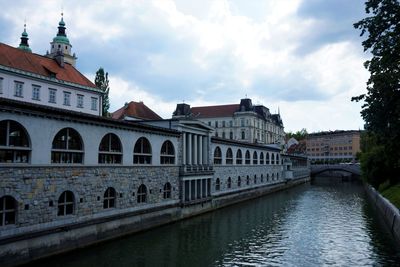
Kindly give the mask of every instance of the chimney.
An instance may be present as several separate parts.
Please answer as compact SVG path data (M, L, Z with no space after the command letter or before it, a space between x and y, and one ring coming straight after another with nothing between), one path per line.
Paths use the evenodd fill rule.
M62 51L60 50L58 50L56 54L55 59L59 66L63 68L64 66L64 55Z

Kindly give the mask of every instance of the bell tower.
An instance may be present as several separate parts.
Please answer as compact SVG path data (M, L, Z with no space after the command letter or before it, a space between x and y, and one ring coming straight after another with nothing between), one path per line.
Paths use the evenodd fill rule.
M71 49L72 47L66 34L66 30L65 23L63 19L63 13L61 13L61 19L58 26L58 30L57 34L53 39L53 41L49 44L51 45L50 49L50 53L47 52L46 56L52 58L56 58L56 56L61 54L64 58L64 62L68 63L75 67L77 58L75 54L75 53L71 55Z
M18 48L25 51L30 52L32 52L29 46L28 41L29 40L28 35L26 31L26 22L24 25L24 30L22 34L21 35L21 41Z

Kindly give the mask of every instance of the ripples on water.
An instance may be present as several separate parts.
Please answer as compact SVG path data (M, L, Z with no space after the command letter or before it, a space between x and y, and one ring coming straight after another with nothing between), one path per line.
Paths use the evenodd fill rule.
M43 266L188 266L353 266L400 266L400 248L396 245L388 231L381 225L374 211L367 201L361 186L348 183L338 184L324 184L306 185L270 195L187 220L86 249L55 257L39 262Z

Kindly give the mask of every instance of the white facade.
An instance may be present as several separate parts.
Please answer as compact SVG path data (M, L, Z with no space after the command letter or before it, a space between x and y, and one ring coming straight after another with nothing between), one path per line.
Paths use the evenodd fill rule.
M265 121L257 116L257 114L248 112L245 114L237 112L233 117L200 118L198 120L202 121L208 125L214 128L214 136L229 139L242 141L268 144L275 143L283 144L284 136L285 135L283 127L277 125L271 121Z
M0 65L0 97L15 100L69 110L95 115L101 115L101 95L100 93L78 85L65 85L68 83L53 79L42 77L37 77L40 76L27 73L18 72L8 68L8 71L4 70ZM51 94L55 94L55 98L52 97Z

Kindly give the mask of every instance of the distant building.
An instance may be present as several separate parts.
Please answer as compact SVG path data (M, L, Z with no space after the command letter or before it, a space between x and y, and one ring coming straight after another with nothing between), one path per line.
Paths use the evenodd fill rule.
M291 143L291 145L290 146L288 141L288 147L286 151L287 154L292 155L305 155L306 153L306 142L305 140L301 140L296 143Z
M152 110L146 106L143 102L137 102L131 101L130 103L126 103L123 107L112 113L112 117L113 119L122 120L161 120L162 118Z
M189 104L178 104L173 116L174 117L190 116L205 123L214 128L214 136L225 139L238 140L252 143L273 144L284 144L284 126L280 114L271 114L267 107L260 105L253 105L251 99L245 98L240 101L240 104L236 104L209 106L195 107L190 108Z
M356 158L356 154L360 151L360 135L361 131L353 130L348 131L333 131L316 133L308 134L306 141L306 147L307 155L312 162L321 161L325 162L346 161L346 162L354 160Z

